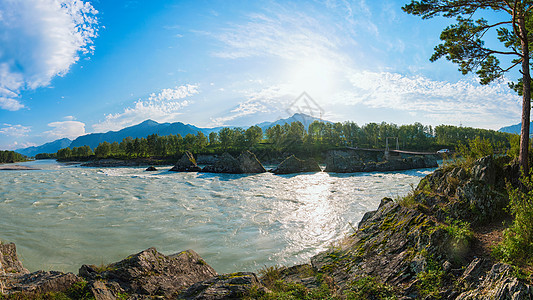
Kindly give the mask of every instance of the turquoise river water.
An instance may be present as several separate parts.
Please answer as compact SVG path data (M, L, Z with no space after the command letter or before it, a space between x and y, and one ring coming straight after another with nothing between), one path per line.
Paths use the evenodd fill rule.
M382 197L395 197L405 194L433 169L413 170L400 172L343 174L327 173L309 173L293 175L276 175L269 173L249 175L168 172L170 166L161 168L156 172L145 172L143 168L86 168L58 163L52 160L18 163L39 168L31 171L0 171L0 241L16 243L19 255L25 267L32 271L40 269L77 272L82 264L104 264L117 261L150 247L155 247L164 254L171 254L187 249L195 249L217 272L256 271L262 267L279 264L290 265L304 262L314 255L332 245L352 230L351 225L356 226L366 211L376 209Z

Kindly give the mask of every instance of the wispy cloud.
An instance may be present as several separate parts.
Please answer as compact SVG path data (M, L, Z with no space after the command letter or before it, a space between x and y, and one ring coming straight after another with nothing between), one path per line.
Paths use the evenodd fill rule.
M92 126L96 132L103 132L111 130L118 130L141 122L147 119L150 119L161 122L175 121L180 114L182 109L190 104L190 100L182 100L199 93L198 89L198 85L188 85L179 86L169 89L164 89L157 93L153 93L145 100L139 100L131 107L125 108L123 112L114 114L109 114L105 116L105 120Z
M214 52L215 56L232 59L261 56L269 56L292 60L297 60L310 57L332 57L343 40L339 39L339 34L330 34L338 29L324 21L315 18L303 12L278 5L262 13L248 14L248 21L243 24L232 24L213 35L219 41L223 43L222 50Z
M85 134L85 124L81 122L77 121L59 121L55 122L48 123L48 126L53 128L52 130L46 131L45 130L44 135L54 139L63 138L67 138L74 139L80 136Z
M66 75L72 64L78 61L80 53L90 53L93 49L92 41L97 35L97 20L95 16L97 12L90 3L79 0L30 0L26 1L0 1L0 43L2 47L0 51L0 108L13 111L26 107L21 103L20 92L24 89L33 89L49 85L53 77Z
M31 127L29 126L24 126L19 124L15 125L8 124L4 123L4 127L0 129L0 134L13 137L22 137L27 136L27 133L31 132Z
M461 80L453 83L442 81L435 81L422 76L414 76L410 77L395 73L379 72L359 72L351 75L350 80L355 90L350 91L344 99L336 99L344 104L361 104L373 108L386 108L420 114L421 117L444 123L466 121L477 126L492 128L497 128L502 125L513 122L520 116L521 106L520 98L509 90L506 82L497 83L485 86L481 85L473 78Z

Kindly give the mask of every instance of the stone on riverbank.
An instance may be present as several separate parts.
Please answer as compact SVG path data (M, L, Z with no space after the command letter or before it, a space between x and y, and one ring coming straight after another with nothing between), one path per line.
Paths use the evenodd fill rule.
M180 172L196 172L201 171L201 170L200 166L199 168L194 157L190 151L186 151L182 157L178 161L169 171Z
M292 155L279 164L277 168L273 170L273 173L278 174L289 174L293 173L312 172L321 172L321 169L317 162L312 159L306 160L302 160L297 158L293 155Z
M154 248L150 248L125 259L102 268L97 267L93 265L84 265L80 268L79 275L89 282L93 289L105 294L111 293L116 297L120 294L127 294L131 297L137 298L161 296L167 299L175 298L181 291L196 283L210 278L217 275L214 269L207 264L197 253L191 250L184 251L176 254L167 256L160 253ZM94 285L95 281L104 283L105 287L100 284Z

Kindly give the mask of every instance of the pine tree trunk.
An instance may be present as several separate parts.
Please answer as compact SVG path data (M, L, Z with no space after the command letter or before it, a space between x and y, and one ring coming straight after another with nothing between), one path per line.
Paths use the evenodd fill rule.
M528 158L529 142L530 115L531 105L531 83L529 59L530 59L528 43L527 31L524 18L520 18L519 23L520 33L522 37L521 40L521 48L523 57L522 64L523 86L522 120L521 125L520 150L519 157L519 164L525 174L529 174Z

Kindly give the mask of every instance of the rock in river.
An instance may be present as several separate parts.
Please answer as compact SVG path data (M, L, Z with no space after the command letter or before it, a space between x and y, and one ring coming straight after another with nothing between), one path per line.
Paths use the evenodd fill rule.
M199 168L194 157L190 151L186 151L182 157L178 161L173 168L172 168L168 171L183 172L194 172L201 171L201 168Z

